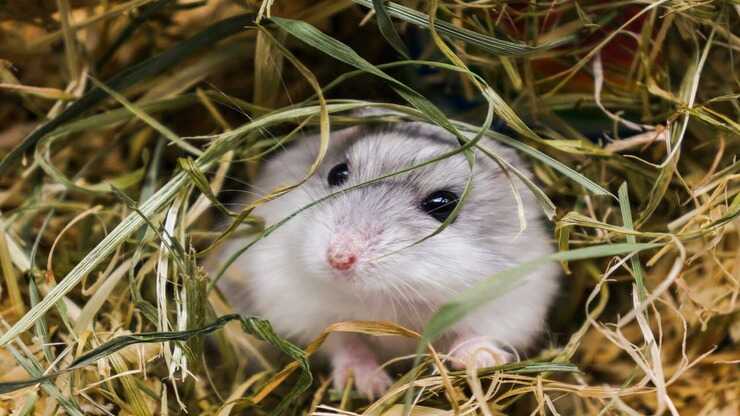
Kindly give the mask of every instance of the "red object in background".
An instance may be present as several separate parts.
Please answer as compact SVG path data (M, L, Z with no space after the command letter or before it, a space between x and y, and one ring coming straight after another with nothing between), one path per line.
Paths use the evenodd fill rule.
M578 60L584 57L609 36L614 36L600 50L606 78L611 82L624 83L620 76L609 70L616 68L628 69L632 64L639 47L637 39L642 32L647 12L635 18L647 6L630 5L609 10L609 14L615 12L619 13L611 19L602 27L578 41L558 48L560 50L581 50L578 54L570 59L538 59L531 62L537 78L545 78L569 69ZM501 22L499 28L515 39L525 39L526 24L531 23L531 19L524 17L529 6L526 2L508 3L508 15L491 17ZM579 18L573 8L568 9L567 14L553 8L539 19L538 35L546 33L562 24L564 19L572 20ZM580 92L593 90L593 79L589 73L581 70L563 87L563 91ZM635 19L615 35L613 33L633 18ZM597 21L599 16L589 16L592 21ZM631 32L634 36L624 32ZM597 3L606 3L606 0Z

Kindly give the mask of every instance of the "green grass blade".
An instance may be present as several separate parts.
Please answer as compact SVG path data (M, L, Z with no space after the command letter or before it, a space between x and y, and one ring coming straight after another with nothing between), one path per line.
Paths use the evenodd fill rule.
M373 8L375 11L379 30L388 43L401 55L406 59L409 59L409 54L407 49L400 37L393 24L387 11L383 0L372 0Z
M74 399L66 397L55 384L48 379L44 379L44 372L39 362L32 356L24 357L23 354L14 347L9 345L7 349L19 364L33 377L40 380L37 382L25 384L19 388L25 387L31 385L40 383L40 387L51 397L58 401L59 403L69 415L78 416L84 416L78 404ZM0 383L0 391L2 391L3 383ZM12 388L10 391L18 390L18 388Z
M628 229L634 230L634 227L629 198L627 182L623 182L619 189L618 193L621 213L623 220L623 226ZM630 260L641 301L644 301L647 294L647 292L644 281L645 281L645 275L644 270L638 256L633 256ZM632 244L636 243L636 237L633 235L627 235L626 239L628 243Z
M202 154L202 151L183 140L171 130L142 110L136 105L128 100L121 94L94 78L90 78L94 84L121 104L129 111L155 130L174 143L183 149L193 154L198 155Z
M56 357L49 344L49 337L48 324L44 315L35 322L35 331L38 338L42 343L42 349L45 357L48 363L53 363ZM34 278L29 278L29 296L31 303L31 307L35 306L39 301L39 292Z
M596 195L609 196L617 200L615 195L585 176L533 147L511 138L498 132L491 131L486 133L489 137L495 140L506 144L536 159L549 166Z
M574 40L573 36L566 37L556 42L538 46L532 46L506 41L487 35L482 34L463 28L457 27L447 22L439 21L435 23L436 29L440 34L453 40L462 41L470 45L475 46L495 55L512 56L523 56L528 55L557 47ZM429 15L393 2L389 2L384 6L388 14L422 28L429 29ZM373 6L374 0L352 0L357 4L377 10Z
M334 58L354 67L376 76L392 83L395 90L408 102L424 114L432 121L459 137L460 135L441 110L420 94L411 88L392 77L363 58L348 46L341 42L325 34L310 24L300 21L282 18L272 17L271 20L281 28L296 38Z

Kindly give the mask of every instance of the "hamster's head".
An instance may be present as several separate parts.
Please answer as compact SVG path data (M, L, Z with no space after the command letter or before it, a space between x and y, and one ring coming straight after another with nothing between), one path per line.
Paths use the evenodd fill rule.
M460 201L472 169L461 153L401 174L375 181L379 177L420 164L455 149L458 145L450 134L440 129L417 123L408 123L399 127L376 129L359 129L359 133L341 143L333 144L316 174L295 193L293 211L332 193L337 194L302 212L290 221L295 222L283 236L294 240L291 245L296 252L291 254L301 273L290 278L316 280L350 292L368 295L394 293L411 300L427 301L442 300L501 269L517 263L524 245L517 246L516 241L525 242L528 233L537 229L537 224L529 223L527 232L521 233L516 202L509 180L497 164L481 153L477 156L472 173L472 188L456 218L441 232L428 239L451 214ZM536 218L537 207L525 189L521 191L529 220ZM516 155L504 148L504 158L517 165ZM492 150L503 150L495 145Z

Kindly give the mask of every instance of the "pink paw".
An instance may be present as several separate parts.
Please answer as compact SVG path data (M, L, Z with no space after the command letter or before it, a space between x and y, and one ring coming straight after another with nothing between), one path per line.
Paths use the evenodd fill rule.
M497 366L515 361L516 357L511 353L504 350L499 347L493 342L485 338L472 338L458 341L450 350L450 358L453 368L460 369L468 368L472 365L474 369L478 369Z
M341 390L345 387L350 374L351 373L353 377L355 387L358 392L370 400L382 396L388 389L392 383L392 379L383 368L381 368L375 360L360 359L348 361L335 366L333 373L334 387Z

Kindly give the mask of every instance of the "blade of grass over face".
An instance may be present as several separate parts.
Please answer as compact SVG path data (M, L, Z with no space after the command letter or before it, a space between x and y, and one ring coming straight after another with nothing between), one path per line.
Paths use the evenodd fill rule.
M284 30L301 40L331 56L357 68L386 80L394 84L394 90L404 99L424 114L430 120L454 134L462 142L464 138L449 121L443 112L439 110L436 106L416 91L377 68L361 57L346 45L326 35L311 25L303 22L278 18L272 20ZM431 234L414 244L420 243L425 239L430 238L445 229L458 213L469 193L472 183L473 154L468 151L468 146L463 145L460 150L465 152L471 171L470 175L461 196L461 201L456 206L450 216ZM474 145L482 136L482 131L488 130L492 122L492 110L489 106L484 126L473 141Z
M556 159L529 145L498 132L492 130L488 130L483 134L491 139L505 144L516 149L554 169L569 179L583 187L595 195L608 196L616 200L617 196L587 177L562 163ZM393 111L397 112L401 112L420 120L424 120L423 114L418 111L405 106L393 105L386 106ZM476 133L480 131L480 127L475 126L471 124L455 120L450 122L463 132ZM446 69L451 69L452 67L445 66Z
M254 239L232 254L221 266L218 272L212 277L211 288L215 287L218 281L224 274L231 264L242 254L253 246L262 239L267 237L280 227L304 211L317 205L338 195L358 189L413 170L421 167L426 166L462 152L474 145L474 141L469 141L461 147L433 158L399 170L372 179L359 184L348 187L319 198L304 206L277 222L267 227ZM259 204L269 199L269 195L246 207L244 211L249 211ZM367 103L363 107L367 108Z
M154 57L148 59L132 67L128 68L105 82L110 89L121 90L158 74L174 66L187 57L225 38L240 32L245 26L253 21L254 16L250 14L245 14L226 19L212 25L189 39ZM108 96L101 88L93 88L77 101L68 107L56 117L46 122L36 129L0 161L0 174L4 174L13 162L19 159L24 153L32 148L41 138L50 133L63 124L73 120L92 108Z

